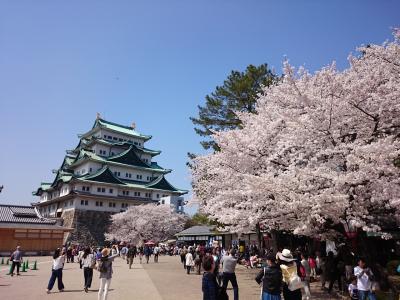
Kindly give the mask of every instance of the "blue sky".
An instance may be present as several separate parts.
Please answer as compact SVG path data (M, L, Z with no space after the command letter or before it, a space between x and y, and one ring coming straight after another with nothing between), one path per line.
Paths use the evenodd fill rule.
M293 65L304 65L313 72L335 59L339 68L347 67L347 55L359 45L367 43L381 43L391 37L391 27L400 26L400 1L311 1L234 1L230 0L178 1L4 1L0 2L0 181L5 187L0 196L0 204L9 203L28 204L36 200L31 195L41 181L51 181L53 177L51 170L60 167L66 149L74 148L78 142L77 134L85 132L91 127L98 111L108 120L128 125L136 121L138 131L154 136L147 146L164 151L157 159L161 165L175 170L167 177L176 187L190 189L190 178L186 166L187 152L202 153L189 117L197 114L197 105L204 104L204 97L221 84L231 70L244 70L247 65L267 63L279 73L285 55Z

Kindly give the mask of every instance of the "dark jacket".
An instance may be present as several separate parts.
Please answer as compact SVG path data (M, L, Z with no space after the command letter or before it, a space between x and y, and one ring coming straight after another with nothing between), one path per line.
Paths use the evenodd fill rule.
M218 295L218 286L215 275L214 274L209 272L205 272L203 275L202 282L203 300L216 300Z
M259 285L262 281L263 285L263 292L265 292L271 294L278 295L281 293L282 279L282 273L280 267L277 265L271 265L273 266L269 266L265 267L265 271L262 269L259 273L255 279Z

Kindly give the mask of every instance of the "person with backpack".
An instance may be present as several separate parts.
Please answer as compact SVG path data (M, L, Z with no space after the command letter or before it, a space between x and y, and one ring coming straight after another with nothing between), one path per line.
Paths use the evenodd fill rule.
M112 276L113 271L112 266L112 264L115 258L119 255L119 254L118 250L114 255L109 256L110 254L110 249L106 248L104 248L101 252L102 256L98 261L98 270L100 273L100 285L98 295L98 300L107 300L108 292L110 287Z
M85 248L85 249L81 259L81 263L83 268L84 278L84 290L87 294L89 287L90 289L92 281L93 275L93 268L95 267L96 261L96 260L93 253L92 252L90 247Z
M127 260L128 261L129 269L131 269L135 255L136 255L136 247L135 247L128 245Z
M48 294L50 293L55 283L55 282L57 278L58 286L58 290L61 292L65 291L64 290L64 285L62 279L62 272L65 261L65 253L61 254L61 250L62 249L58 248L54 251L52 268L52 272L48 285L47 290L46 290Z
M278 256L283 279L283 295L285 300L301 300L302 296L301 289L303 286L301 279L298 273L298 268L295 260L290 250L286 249L283 249L282 252L278 253Z
M269 254L266 259L267 266L262 269L258 274L255 279L258 284L262 284L262 293L261 300L281 300L282 274L280 267L276 263L274 255Z

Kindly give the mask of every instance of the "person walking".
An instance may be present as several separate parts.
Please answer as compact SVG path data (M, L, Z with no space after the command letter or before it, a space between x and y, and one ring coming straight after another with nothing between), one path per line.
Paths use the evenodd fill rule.
M154 248L153 252L154 254L154 262L157 263L158 263L159 253L160 253L160 249L157 244Z
M359 258L358 263L358 267L357 265L354 269L354 274L357 278L357 282L358 298L360 300L365 300L367 299L372 300L376 300L376 297L372 290L372 279L374 275L373 274L370 268L368 267L364 258Z
M338 269L338 258L335 258L333 252L329 251L325 266L326 270L326 279L330 281L329 282L328 293L331 293L335 282L336 281L338 282L339 290L341 291L342 289L340 275L340 273Z
M236 251L233 249L229 251L229 255L225 255L222 259L223 273L223 278L222 289L226 291L228 283L229 282L231 282L233 288L234 294L234 300L238 300L239 298L239 290L236 276L235 272L235 268L237 263L237 259L235 257Z
M61 250L62 249L58 248L54 251L52 267L52 272L48 285L47 289L47 293L50 293L55 283L55 282L57 278L58 290L61 292L65 291L64 290L64 285L62 279L62 272L65 261L65 253L61 254Z
M128 264L127 255L129 248L128 250L129 245L128 247L125 245L124 245L121 250L120 253L122 259L127 261L127 265Z
M112 255L110 257L110 249L106 248L105 248L101 251L102 256L98 261L98 270L100 273L100 284L98 294L98 300L107 300L107 298L111 282L113 272L112 265L113 262L115 258L119 255L118 251Z
M85 248L84 253L81 258L84 276L84 291L88 293L88 290L91 286L93 275L93 268L95 267L96 261L94 254L91 251L90 247L86 247L88 248Z
M132 246L128 245L127 260L129 267L129 269L131 269L134 259L135 253L134 255L134 250L135 250Z
M149 263L149 259L151 255L152 251L150 247L146 245L145 245L144 249L144 253L146 260L147 265Z
M195 259L195 263L197 274L200 275L202 262L203 258L203 256L199 249L197 252L197 254Z
M303 285L299 276L298 271L297 265L290 250L286 249L283 249L282 252L278 253L278 256L283 279L283 295L285 300L301 300L302 296L301 289Z
M180 249L180 253L181 263L183 264L183 268L186 269L186 253L187 255L186 247L184 247Z
M19 246L17 246L15 251L12 254L10 258L10 260L12 263L10 273L11 276L14 276L14 270L16 266L17 272L18 277L20 274L19 269L20 271L20 265L23 259L22 254L21 247Z
M190 247L189 250L186 255L185 258L185 263L188 276L190 273L191 268L194 266L194 261L192 253L192 249Z
M261 300L281 300L282 274L280 267L276 263L275 255L269 254L266 259L267 266L261 270L258 274L255 279L258 284L262 284L262 293Z
M83 268L83 264L82 260L85 250L84 248L80 248L79 252L78 253L78 260L80 267L81 270Z
M142 260L144 252L144 250L142 246L141 245L138 249L138 253L140 262L140 264L142 264Z
M304 285L304 289L306 296L306 298L307 300L311 298L310 285L311 272L311 268L308 262L308 258L307 254L302 253L301 256L301 261L300 261L302 269L304 272L302 275L302 280Z

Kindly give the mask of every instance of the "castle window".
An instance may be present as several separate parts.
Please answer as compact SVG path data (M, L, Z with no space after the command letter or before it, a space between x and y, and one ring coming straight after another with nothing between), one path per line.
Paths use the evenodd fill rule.
M92 172L92 168L89 168L89 172Z
M119 140L115 137L113 137L113 140Z
M157 194L157 198L161 197L159 196L161 195Z
M111 136L107 136L109 137L107 138L112 140L112 137Z
M133 143L136 145L138 145L138 143L136 142Z
M113 193L113 189L109 189L109 193L113 194L111 193Z
M137 174L137 179L142 179L142 175Z
M107 137L107 135L104 135L104 139L108 138Z
M121 138L119 138L119 141L122 142L124 140Z
M117 205L115 203L111 202L109 202L109 207L114 207Z

